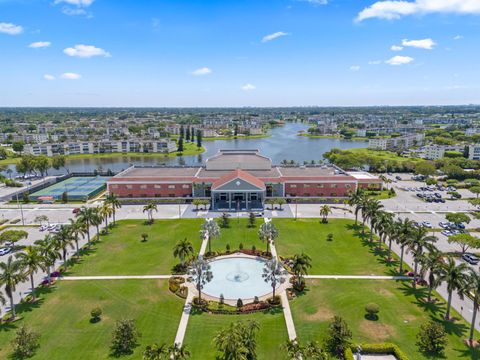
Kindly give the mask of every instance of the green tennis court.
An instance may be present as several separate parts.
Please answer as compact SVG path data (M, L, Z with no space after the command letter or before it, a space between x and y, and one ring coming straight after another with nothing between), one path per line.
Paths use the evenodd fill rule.
M35 201L40 197L53 197L54 200L61 200L63 192L66 192L69 200L75 200L86 201L102 191L106 188L106 181L110 178L98 176L96 177L72 177L31 194L30 198Z

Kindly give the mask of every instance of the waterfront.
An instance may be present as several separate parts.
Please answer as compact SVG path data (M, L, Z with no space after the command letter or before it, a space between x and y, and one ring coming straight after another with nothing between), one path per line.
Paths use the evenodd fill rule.
M89 158L68 160L67 167L72 172L90 172L96 169L109 170L118 172L132 165L151 166L168 165L172 166L181 165L197 165L202 164L210 157L215 154L221 149L259 149L262 154L271 158L274 164L278 164L283 160L293 160L300 162L322 159L323 154L333 148L345 149L366 147L368 143L361 141L350 141L338 139L320 138L312 138L297 136L299 130L308 130L308 125L299 123L288 123L284 126L271 129L270 136L265 138L228 140L206 141L202 145L207 149L203 154L198 155L171 157L143 156L120 156L109 158ZM64 174L65 169L56 170L51 169L48 174ZM12 169L15 170L15 166L11 165Z

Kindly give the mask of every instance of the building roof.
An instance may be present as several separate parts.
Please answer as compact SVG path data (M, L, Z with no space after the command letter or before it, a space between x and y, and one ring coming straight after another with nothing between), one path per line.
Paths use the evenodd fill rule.
M220 150L217 154L206 160L206 170L233 170L237 168L245 170L268 170L273 166L270 158L260 155L258 150Z
M215 181L212 185L211 189L214 190L230 182L235 180L240 179L247 182L252 185L260 189L265 190L265 183L256 177L249 173L240 169L235 169L237 170L232 171Z

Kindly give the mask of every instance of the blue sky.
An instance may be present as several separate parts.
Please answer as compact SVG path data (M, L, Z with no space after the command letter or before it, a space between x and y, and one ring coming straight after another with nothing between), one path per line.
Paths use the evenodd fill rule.
M392 2L380 0L222 0L155 0L0 0L0 106L291 106L459 104L480 103L480 0L409 0Z

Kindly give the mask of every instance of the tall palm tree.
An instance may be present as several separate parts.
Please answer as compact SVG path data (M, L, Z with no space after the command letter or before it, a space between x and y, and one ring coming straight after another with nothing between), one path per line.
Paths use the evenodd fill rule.
M400 267L399 272L403 274L403 261L405 249L409 243L411 238L410 234L414 227L414 222L406 218L397 222L397 226L396 233L397 237L396 240L401 249L400 260Z
M105 202L99 207L98 213L99 211L99 214L103 219L105 223L105 233L108 234L108 220L111 215L112 217L113 211L112 204Z
M40 269L44 271L46 270L40 249L38 246L33 246L31 245L24 248L22 252L16 254L16 258L21 262L22 266L25 270L25 274L30 278L32 298L34 302L36 299L35 287L34 280L34 274Z
M377 232L379 236L379 242L378 247L380 250L382 243L383 242L384 242L390 231L393 223L393 219L394 217L393 213L389 213L385 211L379 211L377 218L378 218L375 224L375 229Z
M156 212L158 211L156 203L152 201L149 201L143 208L143 213L147 212L148 220L149 222L153 223L154 219L153 217L153 213L154 211Z
M100 212L100 207L97 207L93 208L93 213L91 221L92 221L92 226L95 226L96 230L97 241L100 241L100 225L102 224L103 220L103 218Z
M413 255L414 259L414 272L413 287L416 288L418 269L418 264L423 254L423 249L429 244L434 244L438 239L434 236L428 235L428 231L425 227L419 226L421 227L413 227L410 234L410 238L408 246Z
M269 251L270 242L273 242L278 236L278 231L272 221L268 222L266 222L261 225L259 230L258 233L259 238L261 241L265 241L267 245L266 250L267 254Z
M296 254L292 257L291 262L291 269L295 276L295 280L298 286L299 285L300 285L303 280L303 276L308 275L308 271L311 266L311 258L306 254L302 253L300 254Z
M322 218L322 223L327 223L328 221L328 215L332 213L332 212L331 208L327 205L322 205L320 209L320 215Z
M200 232L200 236L202 241L208 236L208 243L209 253L211 253L211 240L215 238L215 239L220 237L221 232L217 222L212 219L205 219L204 223L202 224Z
M355 212L355 225L359 224L358 223L358 215L361 209L361 204L362 204L365 197L363 190L361 188L357 187L356 191L351 193L348 200L348 205L352 207L355 207L354 214Z
M193 255L194 251L192 243L190 242L185 238L184 240L181 240L176 243L173 254L175 258L177 257L181 260L181 265L184 266L185 265L185 261L188 257Z
M0 262L0 284L5 285L5 292L10 300L10 306L12 314L12 318L16 318L16 311L14 302L13 298L13 294L16 289L17 284L24 281L28 277L25 273L23 265L20 260L14 260L12 256L9 256L7 262Z
M108 193L105 198L105 202L110 204L112 209L113 225L117 224L116 223L116 209L120 209L122 205L121 204L118 198L115 194L111 193Z
M423 254L423 255L420 259L421 268L420 275L422 279L428 274L428 288L429 288L427 300L429 302L431 302L431 296L432 292L436 287L440 285L439 276L442 270L444 254L438 250L435 246L432 245L428 247L428 252Z
M83 237L86 233L86 229L85 224L81 223L78 219L74 220L75 219L70 219L70 222L68 226L70 227L71 231L75 244L77 258L80 256L79 251L79 239L81 235Z
M375 227L378 220L378 215L381 210L383 206L378 200L370 198L371 199L368 199L366 203L365 208L363 211L365 221L367 218L370 222L371 229L370 230L370 242L373 242L373 232ZM362 237L364 234L364 228L362 231Z
M238 330L237 324L232 322L229 327L221 331L214 337L213 341L217 350L221 351L223 354L222 358L226 360L248 360L248 356L249 352L247 347L244 343L242 334Z
M95 212L94 208L90 207L87 207L83 206L80 210L77 215L77 219L79 222L84 224L86 228L86 230L88 245L90 245L90 226L92 226L94 221L93 221L95 217Z
M447 311L446 309L445 319L450 320L450 313L452 297L453 291L457 291L461 297L466 289L467 278L466 274L468 270L468 266L464 263L457 265L453 258L449 256L446 263L443 264L442 269L440 276L439 281L445 281L447 284L448 297L447 302Z
M168 358L174 360L185 360L189 358L190 358L190 352L185 345L180 345L176 343L168 347Z
M51 283L51 268L55 265L55 261L60 258L60 254L58 253L54 239L51 235L46 235L44 239L39 240L35 241L35 245L37 245L41 254L43 260L43 264L46 270L47 274L47 279L49 286Z
M468 292L473 294L473 311L470 329L470 333L469 338L470 345L472 344L475 330L475 325L477 313L479 309L480 305L480 274L473 269L469 269L468 279L466 283Z
M71 227L68 225L63 225L59 231L53 237L54 242L57 249L57 250L61 250L62 254L62 258L65 268L67 265L66 263L67 259L67 247L69 246L73 248L73 246L74 238L72 234Z
M355 212L361 212L362 222L362 239L364 238L365 230L365 223L368 218L367 213L367 206L369 206L369 199L367 196L363 196L365 197L361 198L361 202L357 205Z

